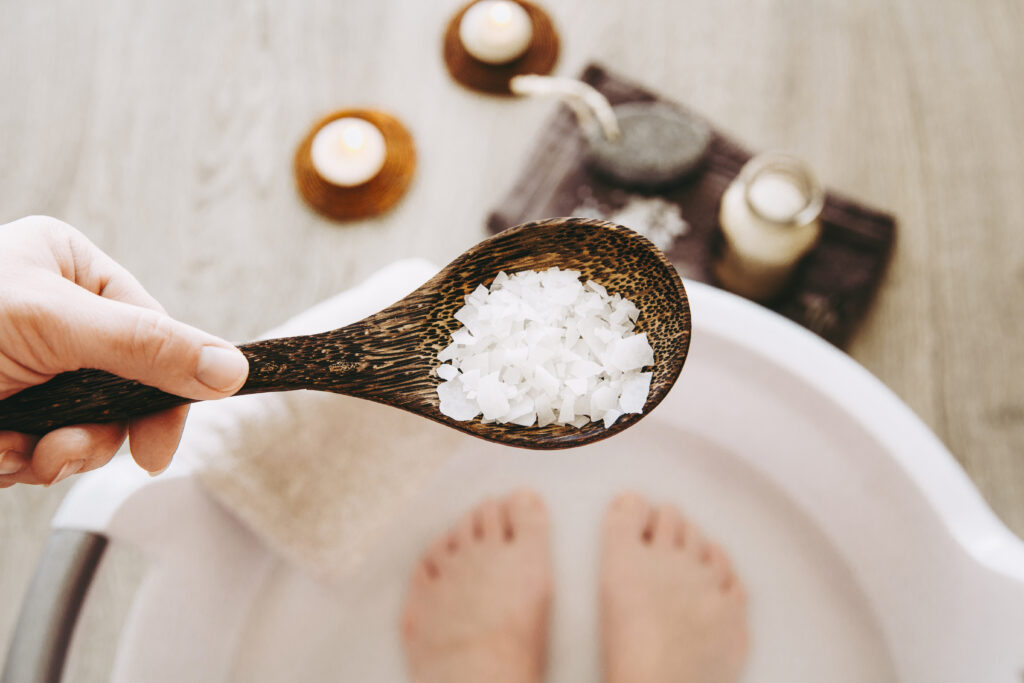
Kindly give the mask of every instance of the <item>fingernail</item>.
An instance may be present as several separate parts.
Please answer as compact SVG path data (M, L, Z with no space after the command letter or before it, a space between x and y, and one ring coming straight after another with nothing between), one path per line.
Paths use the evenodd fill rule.
M84 465L85 460L73 460L64 464L54 479L49 482L46 486L51 486L80 471Z
M211 389L221 392L228 392L240 388L248 372L248 362L240 351L227 349L220 347L207 345L201 351L195 373L196 379Z
M168 469L169 465L161 469L156 471L150 471L149 474L150 477L156 477L162 474Z
M0 453L0 475L5 475L14 474L22 470L26 463L23 457L18 453L10 449Z

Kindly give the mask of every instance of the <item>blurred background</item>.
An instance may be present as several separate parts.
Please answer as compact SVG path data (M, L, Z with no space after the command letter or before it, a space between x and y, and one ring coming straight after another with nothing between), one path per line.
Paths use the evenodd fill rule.
M280 2L0 0L0 223L38 212L71 222L135 274L174 317L240 342L402 257L420 256L443 264L485 236L484 219L513 182L554 102L490 97L470 92L451 81L441 59L441 33L460 2L391 0ZM871 310L848 351L914 409L954 453L997 514L1017 535L1024 535L1024 66L1024 5L1017 0L644 0L544 0L564 42L556 74L573 76L593 60L698 111L751 149L782 149L806 159L828 187L897 215L896 252ZM409 193L394 209L377 219L336 225L310 211L296 195L291 166L295 146L318 116L348 106L370 106L392 112L408 126L416 141L419 166ZM17 487L0 492L0 643L6 645L53 513L71 481L49 489ZM141 569L131 550L109 550L78 633L69 670L73 680L105 680L113 641Z

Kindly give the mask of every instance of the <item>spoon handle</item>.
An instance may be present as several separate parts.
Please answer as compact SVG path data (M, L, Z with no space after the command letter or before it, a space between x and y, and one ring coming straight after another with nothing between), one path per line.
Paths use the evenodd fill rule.
M43 384L28 388L0 402L0 430L40 435L64 426L121 421L193 402L189 399L164 392L158 389L99 370L86 369L59 374ZM339 340L332 332L315 335L264 340L239 347L248 359L250 368L247 380L236 395L302 389L330 389L344 393L347 385L355 383L364 366L359 345Z

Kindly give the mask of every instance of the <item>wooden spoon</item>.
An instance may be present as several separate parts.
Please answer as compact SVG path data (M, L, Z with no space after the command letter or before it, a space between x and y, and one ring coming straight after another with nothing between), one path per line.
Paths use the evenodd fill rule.
M473 246L418 289L386 309L350 325L325 333L260 341L240 347L251 365L248 379L238 394L310 389L355 396L410 411L472 435L503 444L536 449L555 449L579 446L611 436L635 424L661 401L678 377L688 351L691 323L687 297L678 273L662 253L643 236L619 225L594 219L558 218L523 224ZM642 414L623 415L607 430L601 422L592 422L580 429L554 424L541 428L471 421L458 422L440 413L437 393L437 353L451 342L451 334L462 325L452 316L464 303L464 297L480 284L489 285L500 271L542 270L553 266L581 271L582 275L635 302L640 312L636 330L647 332L655 357L651 390ZM24 390L0 402L0 429L39 435L66 425L120 421L192 401L94 369L62 373L45 383Z

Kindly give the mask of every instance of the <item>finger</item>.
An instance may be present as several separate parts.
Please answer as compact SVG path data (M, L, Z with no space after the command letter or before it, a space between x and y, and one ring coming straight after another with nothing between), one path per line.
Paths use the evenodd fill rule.
M99 248L80 231L67 223L48 216L36 216L24 219L27 233L37 239L44 239L47 248L43 252L48 252L53 261L47 269L56 269L60 276L94 294L163 312L162 308L130 273Z
M30 435L7 431L0 431L0 476L16 474L27 466L34 448L39 439Z
M180 441L189 409L188 405L134 419L129 424L129 445L132 456L139 466L154 475L158 474L168 467Z
M100 424L70 426L55 430L43 436L37 444L31 461L32 469L41 481L48 485L55 483L71 475L94 469L103 465L110 460L120 447L126 435L127 427L124 423Z
M60 369L97 368L182 396L200 400L221 398L233 394L243 385L248 373L248 362L243 354L230 343L150 309L96 296L68 282L62 292L58 312L48 319L57 330L58 356L68 366Z
M0 476L0 488L7 488L15 484L38 485L42 485L46 483L36 475L29 465L18 472L10 475L4 475Z
M69 254L64 263L70 261L70 273L67 267L62 268L62 275L84 289L99 296L165 313L165 309L153 298L130 272L97 247L81 232L69 225L63 223L62 236L66 238Z

